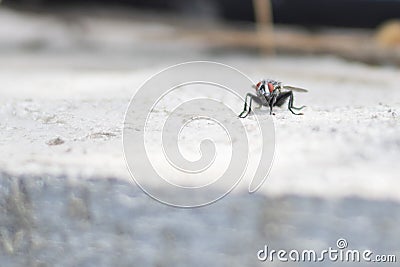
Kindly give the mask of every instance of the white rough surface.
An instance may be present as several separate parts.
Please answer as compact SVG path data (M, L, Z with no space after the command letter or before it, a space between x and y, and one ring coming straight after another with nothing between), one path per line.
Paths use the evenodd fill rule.
M236 67L246 70L251 77L262 77L262 73L267 73L272 77L310 88L309 94L296 94L296 103L308 105L304 116L294 116L284 109L278 110L275 119L277 144L275 160L269 177L262 191L268 194L301 194L324 197L359 196L368 198L399 199L397 191L399 167L396 163L400 154L398 85L400 81L397 70L363 66L326 58L313 59L309 58L267 58L263 60L254 60L250 58L223 59L227 63L242 62ZM5 90L1 91L1 138L2 152L1 169L11 173L27 173L68 174L103 177L114 176L125 180L129 179L123 156L121 137L124 114L130 98L141 83L162 67L135 71L86 71L34 69L27 73L21 73L19 68L3 68L0 77L0 82ZM59 136L65 143L57 146L50 146L46 143ZM261 115L268 116L267 111L260 110Z
M105 20L82 19L84 36L71 24L53 17L28 16L2 9L0 13L0 58L0 208L0 266L257 266L256 252L266 244L274 248L323 249L334 244L339 237L347 238L352 248L368 248L379 253L395 253L400 258L399 202L400 116L400 77L398 68L368 66L327 57L296 57L286 56L257 58L253 55L237 55L208 53L191 44L148 45L149 40L143 40L143 24L131 31ZM124 161L121 136L124 114L130 98L143 81L164 67L193 59L218 61L234 66L254 79L270 77L308 88L309 94L296 94L295 103L308 105L304 116L294 116L284 109L277 110L275 120L277 139L275 161L267 181L256 195L248 195L239 188L234 194L209 207L191 210L176 209L159 204L145 195L132 183ZM36 31L51 21L51 31ZM152 30L165 32L165 27L154 23ZM23 31L10 30L7 26L11 19L15 28ZM260 116L269 116L268 112L260 110ZM110 34L117 28L121 29L121 33Z

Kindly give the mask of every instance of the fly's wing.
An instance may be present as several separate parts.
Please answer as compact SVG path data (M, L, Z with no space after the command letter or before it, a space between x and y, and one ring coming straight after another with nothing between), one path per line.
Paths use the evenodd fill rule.
M284 89L298 92L308 92L308 90L301 88L288 85L284 85L283 87Z

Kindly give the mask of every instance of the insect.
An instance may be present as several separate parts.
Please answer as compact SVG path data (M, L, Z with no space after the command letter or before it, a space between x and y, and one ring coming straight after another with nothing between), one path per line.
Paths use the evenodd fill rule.
M262 80L252 87L256 89L256 95L250 93L246 94L244 108L238 117L243 118L248 116L251 111L253 101L260 105L258 107L267 106L270 108L270 114L275 115L273 112L273 107L277 106L280 107L288 100L288 108L293 114L298 115L303 115L303 113L296 113L292 110L301 110L306 106L303 106L298 108L293 105L294 98L293 91L302 92L309 92L305 89L286 85L284 85L280 82L275 80L268 79L266 80Z

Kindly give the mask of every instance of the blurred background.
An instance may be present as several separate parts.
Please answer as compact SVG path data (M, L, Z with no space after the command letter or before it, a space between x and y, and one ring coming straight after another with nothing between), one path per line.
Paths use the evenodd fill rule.
M270 1L262 0L245 1L237 0L199 0L191 1L175 0L167 1L159 0L143 1L139 0L97 1L2 0L2 13L1 44L2 50L20 47L33 51L77 48L91 52L95 49L113 49L116 54L118 49L124 49L129 54L150 49L149 53L167 49L179 43L192 42L198 48L206 49L210 52L228 53L233 50L246 53L259 49L265 53L330 54L374 64L399 64L400 24L400 0L340 0L336 1L324 0L274 0Z
M283 24L301 25L311 28L317 28L323 26L331 26L361 28L374 28L391 19L399 18L399 0L340 0L336 1L326 0L270 0L273 16L274 23ZM254 9L258 1L228 0L195 0L190 2L181 0L173 0L169 1L161 0L152 0L148 1L140 0L118 0L114 1L104 0L90 0L83 3L80 1L73 1L25 0L3 0L4 4L12 7L30 9L34 10L59 9L82 7L94 8L99 6L116 7L134 9L149 10L179 14L180 16L197 17L203 17L228 20L229 21L246 21L255 22L255 18Z

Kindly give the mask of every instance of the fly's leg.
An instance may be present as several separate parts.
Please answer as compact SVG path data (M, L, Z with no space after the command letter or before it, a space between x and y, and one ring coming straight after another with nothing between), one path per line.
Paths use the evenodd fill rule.
M290 96L291 95L291 91L286 91L288 92L283 92L278 95L274 104L272 105L275 106L281 107L287 100Z
M291 90L290 92L288 106L288 108L293 114L298 115L303 115L303 113L295 113L293 110L293 109L298 110L300 110L306 106L303 106L299 108L293 106L294 96L293 98L293 93Z
M275 113L273 113L273 108L276 104L278 100L278 97L277 96L273 96L269 101L270 113L270 115L275 115Z
M260 99L257 96L250 93L246 94L244 107L243 111L239 115L240 118L246 118L249 114L251 111L252 102L253 100L257 103L261 105L262 105L262 103ZM248 98L249 100L249 104L247 104L248 102ZM248 109L247 107L248 105Z
M247 109L247 99L249 94L247 94L245 98L245 101L243 110L238 116L239 118L243 118L247 117L247 116L249 112Z
M306 107L305 105L304 105L300 107L296 107L292 106L291 108L296 110L300 110Z
M242 113L239 114L239 118L246 118L250 112L251 110L252 99L253 95L249 93L247 95L246 93L244 108L242 112ZM249 100L249 106L247 109L248 104L247 104L248 102L248 98Z

